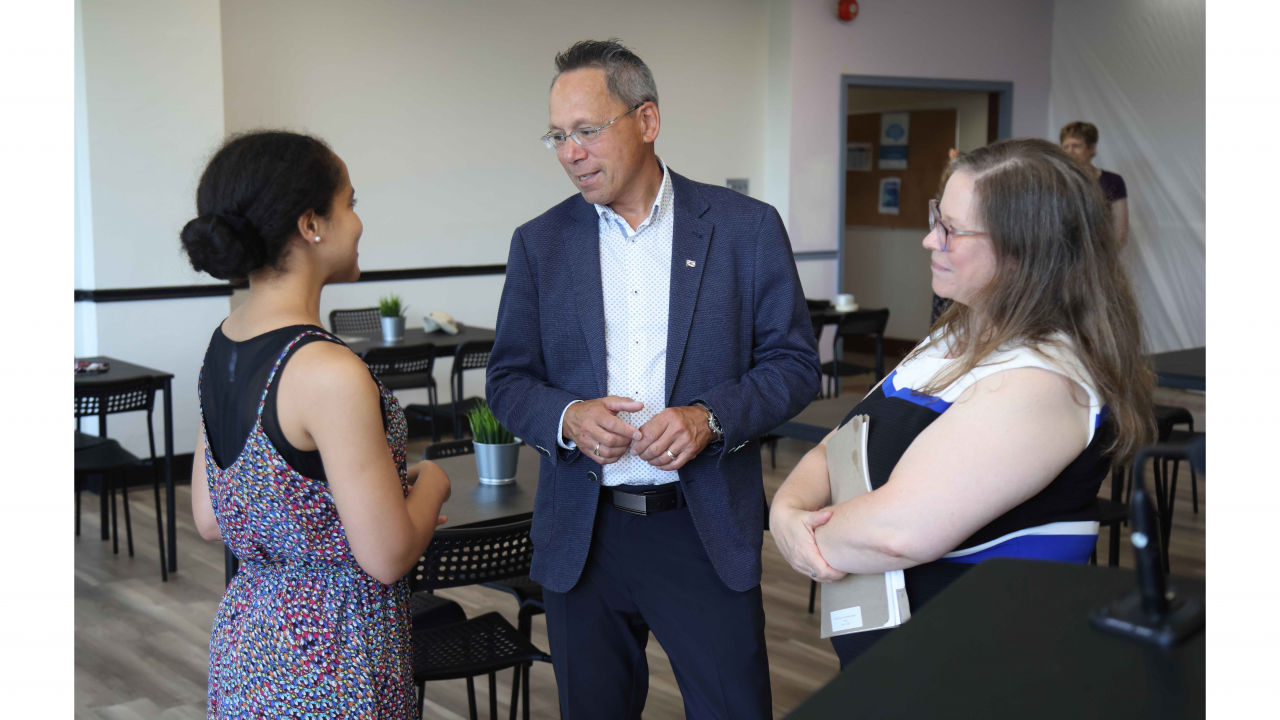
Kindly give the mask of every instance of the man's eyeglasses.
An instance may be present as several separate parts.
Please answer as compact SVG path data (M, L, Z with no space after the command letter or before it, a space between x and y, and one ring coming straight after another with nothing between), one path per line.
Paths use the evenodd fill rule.
M929 202L929 228L931 233L940 228L941 230L941 249L944 253L948 250L951 238L957 236L972 236L985 234L984 232L976 231L953 231L946 227L941 220L941 214L938 200L932 198Z
M629 114L645 104L641 102L605 124L595 127L584 127L568 133L549 132L540 139L548 149L558 150L563 148L568 139L572 138L579 146L589 146L598 140L602 132L616 121Z

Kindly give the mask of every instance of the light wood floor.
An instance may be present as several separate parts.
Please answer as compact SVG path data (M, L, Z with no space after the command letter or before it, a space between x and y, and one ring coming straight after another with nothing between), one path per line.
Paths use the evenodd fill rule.
M134 490L132 506L136 557L120 556L112 556L110 542L100 541L95 496L85 494L82 533L75 541L75 701L77 718L124 720L205 718L208 635L223 587L222 545L201 540L192 522L189 487L177 489L179 570L166 584L160 580L153 502L149 488ZM818 638L818 617L807 613L809 580L789 569L766 532L764 542L763 592L775 718L781 718L837 673L838 661L829 643ZM1171 545L1172 574L1204 577L1206 500L1205 478L1200 478L1200 514L1192 514L1189 475L1185 468L1180 472ZM671 666L656 639L648 647L652 683L644 717L654 720L683 717L683 706ZM502 612L514 625L516 605L507 594L473 586L440 593L459 602L470 616L492 611ZM429 684L425 718L467 718L465 683L459 680ZM559 717L552 669L539 663L532 674L532 716L551 720ZM769 468L768 453L764 451L764 482L770 498L810 445L785 439L779 443L776 471ZM1161 389L1156 402L1189 407L1195 417L1197 430L1205 430L1204 395ZM500 713L508 712L510 672L498 679ZM533 642L547 650L545 621L539 616L534 621ZM481 716L487 716L487 680L479 677L476 688ZM1120 564L1132 567L1132 549L1125 541ZM1098 555L1106 562L1107 530L1101 532ZM418 458L426 442L413 444Z

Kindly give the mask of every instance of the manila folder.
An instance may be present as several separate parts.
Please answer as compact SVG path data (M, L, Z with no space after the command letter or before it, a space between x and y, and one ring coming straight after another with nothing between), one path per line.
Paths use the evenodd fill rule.
M892 627L901 624L909 615L904 589L901 585L901 570L895 583L894 573L851 574L837 581L822 585L821 604L821 638L827 638L837 635ZM827 440L827 456L833 506L871 491L866 455L869 418L863 414L852 418Z

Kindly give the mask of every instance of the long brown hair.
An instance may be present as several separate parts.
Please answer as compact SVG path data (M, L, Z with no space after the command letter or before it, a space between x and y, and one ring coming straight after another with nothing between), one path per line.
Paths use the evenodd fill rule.
M1110 412L1117 433L1107 450L1118 462L1127 462L1139 448L1154 439L1154 422L1151 409L1154 376L1142 355L1141 320L1128 275L1122 267L1112 229L1110 209L1097 182L1055 144L1039 139L1015 139L998 142L952 159L950 173L967 172L973 176L978 213L995 248L998 270L990 283L978 293L983 313L956 301L938 319L926 348L946 339L956 356L953 366L932 380L923 391L935 395L973 369L997 349L1061 345L1057 338L1065 334L1071 345L1064 349L1078 357Z

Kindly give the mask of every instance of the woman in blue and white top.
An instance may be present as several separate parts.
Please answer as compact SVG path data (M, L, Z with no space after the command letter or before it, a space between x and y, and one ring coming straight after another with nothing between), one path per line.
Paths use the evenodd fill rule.
M850 573L876 573L904 569L910 607L915 611L975 563L993 557L1021 557L1084 563L1088 560L1098 532L1096 496L1112 462L1124 462L1155 435L1150 413L1153 378L1141 355L1140 316L1114 241L1107 204L1097 183L1058 146L1036 139L1002 141L955 158L941 201L931 201L931 230L922 243L932 252L933 290L954 301L925 341L849 414L869 416L868 461L873 491L831 508L825 441L808 452L778 492L771 509L770 529L783 555L795 570L826 583ZM835 636L832 641L844 666L889 630Z

